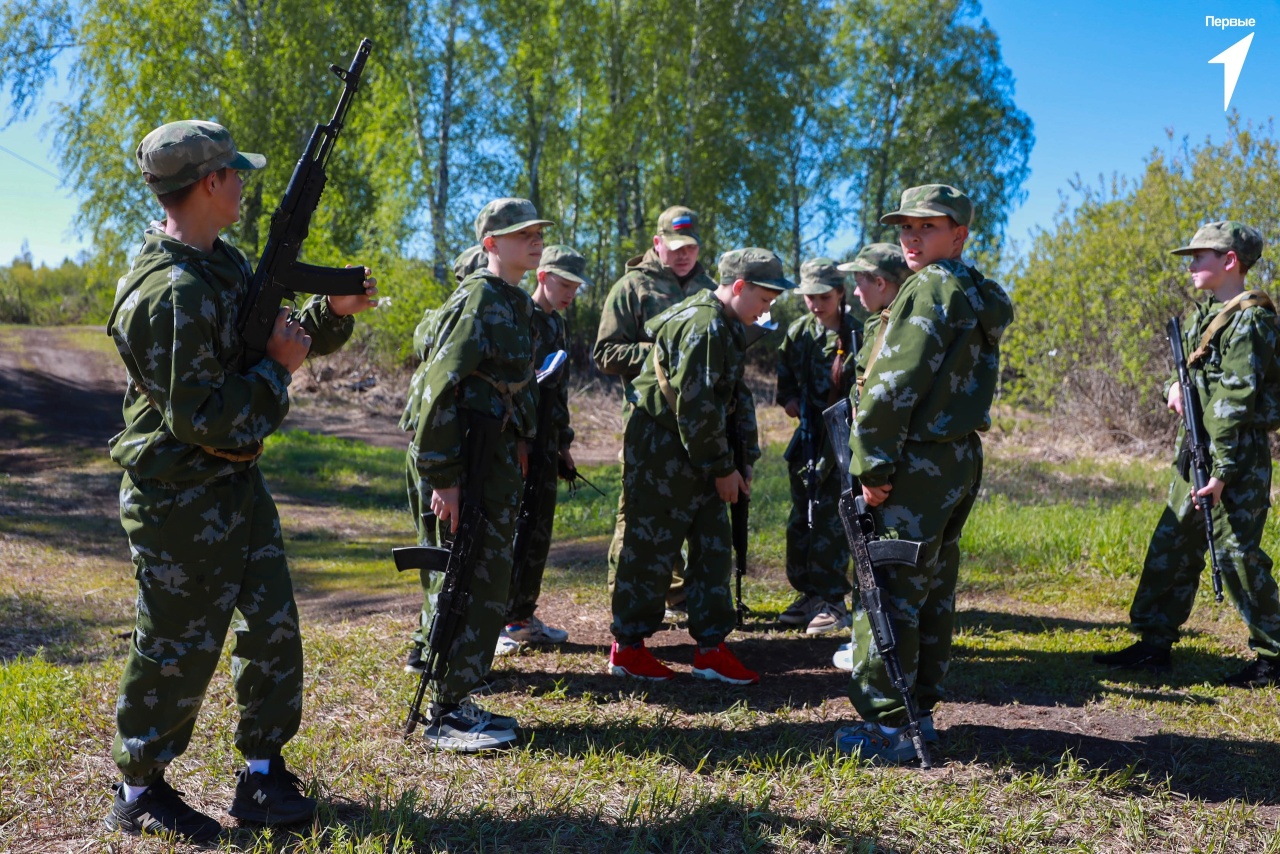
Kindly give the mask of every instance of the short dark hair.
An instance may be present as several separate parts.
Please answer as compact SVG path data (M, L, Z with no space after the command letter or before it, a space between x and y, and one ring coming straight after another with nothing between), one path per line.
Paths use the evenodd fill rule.
M168 193L158 195L157 199L163 208L167 211L182 204L194 191L195 187L204 177L191 184ZM225 180L228 167L224 167L208 174L216 174L220 181Z

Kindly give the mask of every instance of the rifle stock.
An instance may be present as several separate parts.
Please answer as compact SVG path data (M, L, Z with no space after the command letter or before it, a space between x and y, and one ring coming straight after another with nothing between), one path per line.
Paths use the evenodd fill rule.
M364 267L332 268L299 263L298 256L327 181L326 164L343 126L350 101L356 92L372 42L363 38L347 70L331 64L330 69L345 83L337 106L329 124L316 124L305 149L295 168L279 206L273 214L266 244L240 310L238 330L244 343L244 366L253 366L264 356L281 303L295 298L297 292L331 295L358 295L364 293Z
M1205 488L1210 478L1211 462L1207 440L1204 435L1202 410L1198 394L1192 381L1182 345L1182 332L1179 320L1175 317L1170 320L1167 326L1167 333L1178 378L1182 403L1182 417L1185 429L1184 441L1190 456L1190 479L1196 492ZM1202 510L1205 523L1212 570L1211 575L1215 601L1219 603L1224 601L1222 575L1215 544L1215 534L1212 513L1212 497L1207 497L1192 499Z

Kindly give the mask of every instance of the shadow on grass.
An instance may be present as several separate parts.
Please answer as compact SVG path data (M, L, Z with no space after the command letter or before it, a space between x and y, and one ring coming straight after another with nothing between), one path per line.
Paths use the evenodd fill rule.
M1013 504L1023 506L1042 506L1058 504L1081 507L1143 504L1159 500L1168 476L1162 472L1153 479L1161 484L1154 488L1146 483L1120 482L1108 476L1101 469L1089 475L1071 476L1065 472L1061 464L1044 461L1013 459L1000 459L991 462L983 472L983 490L994 495L1001 495Z
M0 438L0 472L15 474L39 473L52 463L78 465L88 459L105 455L107 440L124 426L121 411L122 387L89 387L35 370L0 369ZM48 449L48 453L18 454L13 452L19 448Z
M1012 767L1024 772L1052 770L1067 753L1090 770L1103 775L1115 775L1111 785L1122 788L1156 786L1166 782L1172 793L1213 802L1236 799L1268 805L1280 804L1280 782L1273 770L1280 766L1280 744L1263 741L1247 741L1165 733L1141 736L1130 742L1053 729L1011 729L979 725L957 725L944 731L947 759Z
M117 507L120 479L119 472L93 473L59 469L47 472L40 478L10 478L0 482L0 534L16 540L29 540L42 551L50 547L62 554L84 557L128 558L128 542L120 525Z
M116 625L116 621L101 618L90 613L69 611L66 603L51 603L36 593L23 592L0 596L0 664L42 653L45 660L60 665L76 665L104 660L112 654L110 645L103 649L103 630ZM119 640L120 648L127 648L128 640Z
M412 788L388 806L336 802L321 805L319 832L267 835L242 828L230 834L241 847L261 851L299 850L300 843L314 839L322 846L335 841L376 843L381 840L411 842L415 850L544 851L676 852L781 851L772 838L784 833L816 847L838 839L845 850L893 853L904 851L872 837L851 836L838 821L805 820L783 815L763 804L753 804L724 798L652 804L647 801L628 804L616 820L552 808L541 814L520 818L504 817L489 806L460 806L457 798L438 799ZM668 814L658 819L649 814L662 810Z

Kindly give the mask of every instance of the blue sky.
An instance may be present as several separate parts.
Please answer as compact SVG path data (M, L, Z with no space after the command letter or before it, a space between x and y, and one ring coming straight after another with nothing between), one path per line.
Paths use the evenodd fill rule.
M1114 173L1136 175L1152 149L1167 147L1166 128L1197 144L1209 136L1220 141L1227 126L1223 100L1223 68L1207 61L1252 32L1256 33L1230 105L1244 118L1263 122L1280 112L1280 99L1266 95L1280 78L1280 2L1115 2L1040 3L1029 0L985 0L982 12L999 36L1005 60L1016 80L1015 100L1034 120L1036 137L1025 203L1011 214L1007 234L1026 249L1032 228L1049 226L1072 177L1077 174L1093 183ZM31 120L0 132L0 183L0 263L8 263L26 239L37 262L56 263L86 246L71 230L76 200L50 173L60 169L50 152L51 134L40 134L49 112L43 111ZM1205 25L1205 16L1256 18L1256 27L1222 29ZM834 252L843 248L836 237L830 247ZM9 152L37 164L28 166Z

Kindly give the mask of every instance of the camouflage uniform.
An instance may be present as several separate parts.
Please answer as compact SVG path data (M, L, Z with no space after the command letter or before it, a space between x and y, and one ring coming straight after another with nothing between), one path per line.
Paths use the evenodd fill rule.
M800 401L812 430L818 477L812 528L809 524L803 423L798 426L783 456L789 464L791 507L786 530L786 569L788 581L797 591L833 603L844 602L851 590L848 574L850 555L839 517L840 479L831 475L834 463L821 412L837 399L850 395L854 381L853 352L839 356L849 361L839 389L832 389L831 370L841 348L840 336L833 330L828 330L814 314L807 313L791 324L778 351L776 403L782 407L792 400ZM846 307L842 325L857 347L862 325ZM806 290L810 285L803 266L799 294L818 291Z
M525 565L520 571L519 590L512 590L512 604L507 617L507 623L522 622L532 616L535 611L549 552L558 494L558 464L561 454L570 448L574 435L570 422L567 384L562 380L549 389L540 389L541 393L550 395L551 427L550 435L538 436L530 452L530 470L534 467L533 454L542 452L544 477L540 499L540 512L533 530ZM553 352L566 349L566 323L557 311L547 312L534 302L533 327L538 341L534 363L540 366ZM583 285L590 285L590 280L584 276L585 258L564 246L550 246L545 249L539 271L546 271Z
M461 634L441 680L428 686L432 701L444 707L460 703L488 672L507 609L516 507L522 486L516 442L534 438L537 388L533 380L534 334L532 328L533 302L527 293L487 270L477 271L464 280L438 313L429 358L416 372L402 425L412 428L414 435L409 452L416 476L410 495L422 507L429 507L432 490L464 486L466 412L471 411L504 420L499 447L483 485L482 503L487 517L471 589L472 599ZM429 625L444 574L424 572L424 626ZM413 636L416 643L425 643L422 626ZM436 541L447 532L437 521Z
M229 626L235 629L232 671L240 717L235 736L236 747L249 758L274 757L297 731L301 717L303 660L297 615L277 511L256 463L263 439L279 427L288 410L290 374L270 357L242 370L237 319L252 272L243 253L219 239L208 254L166 235L158 222L145 231L143 246L118 289L109 328L130 376L123 407L125 429L110 441L112 459L125 469L120 494L121 521L128 535L138 583L137 622L121 682L113 756L130 785L150 785L186 747ZM311 354L336 351L352 333L353 318L333 316L324 297L307 302L300 317L312 338Z
M733 629L736 619L729 583L732 566L730 520L713 480L730 474L736 469L727 434L728 417L735 416L746 446L746 465L752 465L760 456L753 399L744 381L745 326L729 315L715 292L701 291L658 315L645 328L654 345L635 384L636 405L625 432L623 494L632 522L622 530L612 602L612 632L620 645L633 644L650 636L662 626L671 567L683 543L688 541L687 588L690 634L702 648L717 646ZM790 288L774 255L767 253L776 265L777 276L760 282L769 288ZM729 267L726 256L721 265L722 276ZM765 252L761 250L737 250L737 254Z
M624 397L623 416L624 432L636 405L637 393L633 384L644 366L653 340L645 326L662 312L688 297L704 290L715 290L716 284L699 261L688 276L680 281L659 259L655 250L651 248L643 255L627 261L625 275L613 285L604 303L593 353L595 364L603 374L622 376ZM619 500L615 529L608 556L609 586L612 591L626 526L625 491ZM670 604L683 602L683 556L677 551L672 568L672 585L667 597ZM689 211L685 208L673 208L663 213L669 219L673 211ZM625 481L627 461L623 458L623 477ZM696 215L692 221L696 230Z
M980 486L983 449L977 432L990 428L989 412L999 375L999 338L1014 316L1009 298L1000 287L960 261L948 258L929 265L909 278L890 307L881 346L868 373L850 438L852 475L868 486L893 485L888 497L875 511L887 535L924 542L921 564L913 573L885 573L881 581L896 624L899 655L921 711L927 713L943 698L942 681L948 669L954 620L960 536ZM850 699L864 720L892 725L904 719L904 705L873 645L865 612L859 609L854 618ZM903 208L907 205L915 188L904 193ZM956 220L967 224L972 215Z
M1249 628L1249 645L1263 660L1280 661L1280 604L1270 558L1261 547L1269 507L1272 466L1267 434L1280 426L1280 321L1268 303L1233 311L1199 358L1194 355L1208 326L1224 310L1224 304L1212 299L1192 310L1183 326L1183 345L1201 404L1212 463L1211 475L1226 483L1220 501L1213 508L1215 543L1225 589ZM1166 506L1153 533L1130 614L1132 625L1146 643L1168 649L1179 637L1179 630L1189 617L1204 567L1207 543L1203 512L1192 503L1193 488L1175 462ZM1178 448L1186 446L1185 428L1179 428ZM1261 237L1257 236L1257 250L1249 264L1261 254ZM1194 238L1190 249L1201 248Z

